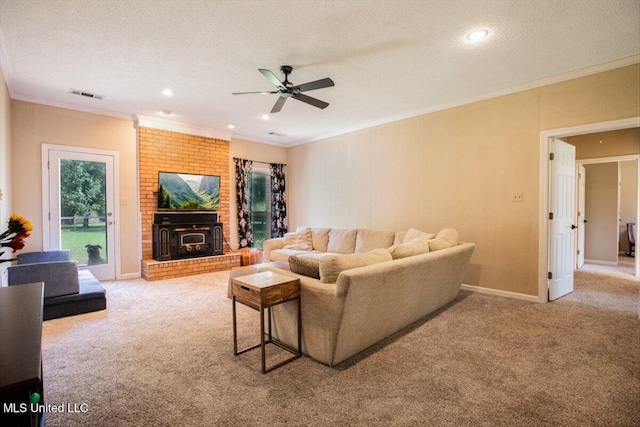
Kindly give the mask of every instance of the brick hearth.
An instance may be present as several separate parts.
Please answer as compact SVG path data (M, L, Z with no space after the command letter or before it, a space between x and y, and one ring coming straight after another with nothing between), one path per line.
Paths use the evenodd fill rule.
M241 265L241 255L237 252L223 255L185 259L165 261L157 261L152 259L142 260L142 277L149 281L180 277L211 272L228 270Z

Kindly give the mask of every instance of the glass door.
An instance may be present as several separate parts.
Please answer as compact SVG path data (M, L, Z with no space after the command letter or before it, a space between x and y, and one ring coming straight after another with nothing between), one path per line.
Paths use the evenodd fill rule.
M62 149L48 149L49 188L49 249L70 249L71 259L77 261L80 268L88 268L100 280L115 279L114 190L114 156L78 151L69 151Z

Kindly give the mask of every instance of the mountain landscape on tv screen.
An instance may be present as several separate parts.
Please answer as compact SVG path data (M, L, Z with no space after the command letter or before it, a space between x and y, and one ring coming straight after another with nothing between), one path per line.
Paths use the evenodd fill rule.
M174 173L160 172L159 176L158 209L195 210L218 210L220 202L219 192L220 182L220 177L216 176L183 174Z

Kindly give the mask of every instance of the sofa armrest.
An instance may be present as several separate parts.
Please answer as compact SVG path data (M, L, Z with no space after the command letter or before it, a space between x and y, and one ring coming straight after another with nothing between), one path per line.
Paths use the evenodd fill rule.
M75 261L58 261L54 262L23 264L14 265L7 268L8 280L8 286L39 282L44 282L44 297L47 298L65 295L75 294L79 292L79 279L77 265Z
M270 253L274 250L283 248L284 244L284 237L276 238L266 239L263 243L263 262L271 262Z

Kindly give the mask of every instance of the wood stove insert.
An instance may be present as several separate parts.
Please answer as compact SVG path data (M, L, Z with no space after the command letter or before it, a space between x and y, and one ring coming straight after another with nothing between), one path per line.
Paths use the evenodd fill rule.
M192 212L170 213L154 213L153 234L153 259L160 261L218 255L223 255L223 232L222 223L218 223L218 213L198 212Z

